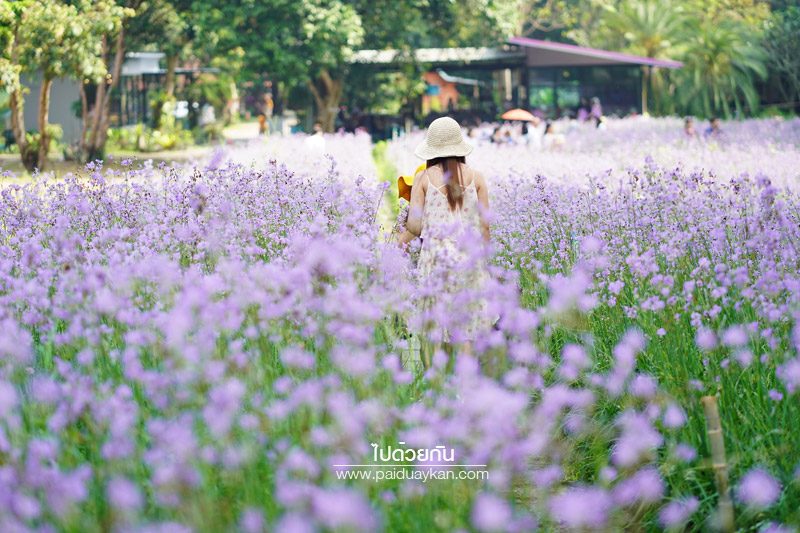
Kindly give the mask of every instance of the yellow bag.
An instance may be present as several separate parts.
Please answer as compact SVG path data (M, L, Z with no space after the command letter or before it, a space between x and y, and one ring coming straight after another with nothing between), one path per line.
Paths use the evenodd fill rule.
M398 196L405 199L410 202L411 195L411 191L413 184L415 175L426 169L426 163L422 163L415 171L413 175L409 176L402 176L398 177Z

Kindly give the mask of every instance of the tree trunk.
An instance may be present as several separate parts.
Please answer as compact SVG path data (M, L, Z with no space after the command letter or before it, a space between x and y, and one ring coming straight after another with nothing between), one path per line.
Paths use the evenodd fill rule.
M88 126L88 134L82 140L83 144L82 155L87 162L95 159L94 148L97 142L97 134L100 118L101 109L106 87L105 79L97 84L95 95L95 102L90 116L91 120ZM102 54L105 62L108 52L107 36L102 36Z
M124 44L124 25L116 36L114 63L110 81L105 80L98 84L93 111L90 116L90 123L87 134L83 140L83 160L90 161L103 158L107 136L110 108L110 97L113 90L119 83L125 50ZM106 57L109 51L105 35L103 41L103 56Z
M38 161L38 166L40 170L44 170L47 165L47 161L50 143L50 138L48 129L49 121L49 112L50 94L53 80L43 76L40 94L38 116L39 138Z
M174 96L175 89L176 67L177 69L178 58L177 53L167 56L165 80L165 89L166 95L170 98Z
M317 117L325 132L333 132L343 89L343 84L341 80L337 80L332 78L327 70L322 70L316 80L309 83L309 88L313 95L316 103L318 112Z
M108 134L110 107L110 98L112 91L120 84L122 65L124 61L125 50L124 35L124 25L120 30L116 40L116 47L114 64L111 81L108 87L104 97L100 123L96 148L100 154L104 154Z
M31 172L36 168L37 160L36 162L37 153L28 145L24 120L24 98L23 89L18 76L10 92L9 105L11 113L10 119L11 128L15 138L15 141L19 149L22 162L27 171ZM17 49L15 45L18 39L18 32L15 30L13 42L8 46L11 46L10 56L12 64L18 64L18 56Z
M24 125L24 98L22 93L22 89L19 85L10 95L9 105L11 112L11 126L20 154L23 165L29 172L33 172L37 166L37 160L38 153L29 146L27 142L26 131Z

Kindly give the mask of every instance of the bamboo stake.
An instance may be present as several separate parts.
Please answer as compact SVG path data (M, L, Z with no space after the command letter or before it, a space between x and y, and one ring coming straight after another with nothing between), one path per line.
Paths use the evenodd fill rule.
M730 495L728 468L725 453L724 441L716 396L705 396L701 398L704 409L707 427L707 434L711 450L712 466L714 471L716 486L719 494L718 507L719 529L724 532L729 533L734 532L734 510Z

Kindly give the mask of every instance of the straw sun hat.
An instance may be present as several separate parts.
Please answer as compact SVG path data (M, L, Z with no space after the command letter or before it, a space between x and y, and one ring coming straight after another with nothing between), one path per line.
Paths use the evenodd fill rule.
M457 122L453 119L448 117L443 117L433 121L427 131L425 141L415 148L415 155L420 158L426 160L444 157L455 157L466 156L472 151L472 147L464 141L462 134L461 128Z

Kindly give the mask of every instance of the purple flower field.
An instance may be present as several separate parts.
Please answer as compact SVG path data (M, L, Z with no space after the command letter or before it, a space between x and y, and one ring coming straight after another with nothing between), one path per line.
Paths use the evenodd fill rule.
M383 231L394 214L389 181L418 166L410 155L414 134L376 150L366 136L327 136L324 156L297 136L217 152L208 160L184 167L156 168L136 161L120 172L91 165L77 177L0 180L0 531L533 531L710 530L723 524L701 397L717 396L736 527L746 531L796 531L800 524L800 195L800 120L724 123L724 139L687 145L675 119L611 122L605 131L572 131L558 153L480 144L469 159L489 180L493 213L490 278L483 289L457 295L463 310L482 302L492 323L477 340L474 357L436 352L427 372L419 364L419 350L432 350L437 336L413 334L424 323L446 324L456 337L464 315L436 307L420 318L415 305L436 287L417 285L411 262ZM370 469L391 446L401 468ZM438 479L442 473L470 473L483 464L488 478ZM475 239L464 241L469 261L487 256ZM453 463L444 465L426 452L439 447L453 452Z

